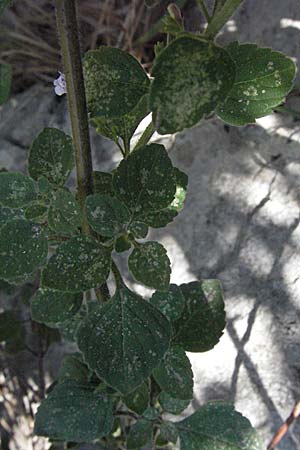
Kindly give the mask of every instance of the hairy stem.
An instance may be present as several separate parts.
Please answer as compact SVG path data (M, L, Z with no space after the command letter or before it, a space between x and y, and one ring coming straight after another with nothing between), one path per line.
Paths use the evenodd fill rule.
M227 0L221 9L217 11L211 20L204 34L206 37L213 38L215 37L232 15L235 11L241 4L244 0Z
M75 153L77 176L78 199L83 216L83 223L82 227L85 234L90 234L89 226L87 221L84 207L86 196L93 192L93 173L88 121L83 76L78 31L75 0L55 0L57 25L60 41L65 78L66 79L68 107L70 116Z

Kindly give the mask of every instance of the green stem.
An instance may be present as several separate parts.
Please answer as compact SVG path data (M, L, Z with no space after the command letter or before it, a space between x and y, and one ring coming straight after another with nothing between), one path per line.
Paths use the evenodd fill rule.
M198 2L198 4L202 11L208 23L210 23L211 19L211 18L208 11L206 4L204 0L197 0Z
M235 11L241 4L244 0L227 0L221 9L217 11L209 23L204 35L209 38L214 38L218 33L233 14Z
M155 130L152 120L151 122L144 131L142 135L135 146L133 150L133 151L137 151L140 148L144 147L149 141L152 136L156 130Z
M212 16L213 16L222 8L224 1L225 0L215 0L213 9Z
M64 71L67 88L67 97L74 145L77 176L78 199L81 209L83 217L83 223L82 227L84 234L89 234L90 230L88 224L84 207L86 196L93 192L93 175L88 120L82 68L78 31L75 0L55 0L57 25L60 41Z

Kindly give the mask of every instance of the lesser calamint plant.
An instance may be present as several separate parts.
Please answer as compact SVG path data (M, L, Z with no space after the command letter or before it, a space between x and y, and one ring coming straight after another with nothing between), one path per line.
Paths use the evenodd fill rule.
M111 173L92 170L92 166L74 2L70 0L55 0L73 138L56 129L46 127L35 139L30 149L28 163L28 176L14 172L0 173L0 278L11 284L21 284L39 274L39 287L30 302L33 320L59 329L64 337L77 343L78 351L64 359L58 377L39 408L35 420L35 434L49 437L55 449L63 442L70 448L83 449L86 442L91 449L112 449L173 448L176 444L182 450L256 450L264 448L249 421L226 402L208 402L188 417L175 423L166 420L164 413L181 414L193 397L193 373L185 352L207 352L217 344L225 328L224 302L220 282L212 278L179 285L170 284L171 264L163 244L146 239L150 228L166 227L182 209L188 181L187 175L174 166L164 146L148 142L155 130L161 134L174 133L193 126L213 113L229 125L246 125L269 113L282 102L294 84L295 66L291 59L271 49L235 42L223 47L215 43L215 36L238 6L242 0L216 0L211 16L201 1L209 25L201 35L185 32L179 10L172 4L162 23L168 35L167 44L158 44L150 78L136 58L117 48L103 47L87 52L82 61L89 119L98 133L113 140L120 149L123 159ZM135 280L155 290L151 298L143 298L127 287L116 263L115 254L128 251L128 267ZM6 100L9 89L10 67L0 66L0 99ZM151 111L153 120L133 149L131 139L138 125ZM77 193L67 189L66 182L75 165L77 170ZM110 272L114 274L115 292L111 297L106 284Z

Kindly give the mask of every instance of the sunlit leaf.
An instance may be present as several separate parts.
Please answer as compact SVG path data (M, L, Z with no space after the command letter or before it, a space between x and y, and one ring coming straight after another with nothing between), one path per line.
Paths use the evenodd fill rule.
M133 110L143 96L147 93L149 85L149 78L139 63L134 57L123 51L117 48L107 47L103 46L96 50L91 50L87 52L84 58L84 73L87 101L88 107L91 117L100 116L111 118L125 115Z
M112 118L108 119L103 117L95 117L91 119L91 123L96 129L97 133L107 137L115 141L120 137L126 144L128 144L134 133L136 129L145 116L149 113L148 102L148 95L144 95L140 100L133 110L126 114L119 117Z
M264 450L256 431L251 425L248 419L235 410L233 405L220 402L209 402L198 410L193 414L182 421L175 423L179 432L181 450L207 449L212 450Z
M254 123L256 118L262 117L271 113L275 107L282 103L289 92L292 88L296 72L296 67L293 61L281 53L268 48L260 48L254 44L240 44L237 42L233 42L226 48L236 65L236 77L235 82L226 100L217 108L216 112L221 119L230 124L239 126Z
M159 54L155 60L152 72L154 79L150 89L150 108L153 113L153 123L160 134L173 133L192 126L214 110L221 101L226 97L233 85L235 74L235 66L226 50L218 46L214 42L205 40L199 37L190 35L177 38Z

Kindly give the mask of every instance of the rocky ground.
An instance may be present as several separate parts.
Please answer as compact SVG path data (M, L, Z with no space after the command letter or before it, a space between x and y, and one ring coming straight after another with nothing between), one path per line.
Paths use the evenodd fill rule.
M219 277L223 282L228 322L226 332L214 350L205 354L189 354L195 374L195 394L194 407L209 399L224 399L234 402L238 410L245 414L258 429L266 443L291 410L300 393L300 240L300 122L288 115L274 114L258 121L258 125L241 128L226 127L216 118L175 136L153 137L166 145L175 164L189 175L189 189L184 211L165 229L151 234L165 245L172 261L172 282L180 283L207 277ZM0 111L0 166L16 170L24 170L28 147L35 136L46 126L54 126L65 130L69 129L64 99L55 98L51 88L36 86L10 100ZM299 57L300 15L299 3L295 0L248 0L228 26L220 39L226 40L239 38L242 42L251 41L280 50L295 58ZM109 141L93 136L93 150L97 167L105 171L114 166L119 157L115 148ZM300 426L296 425L277 448L283 450L300 450ZM47 367L55 366L56 352L61 349L57 343L49 352Z

